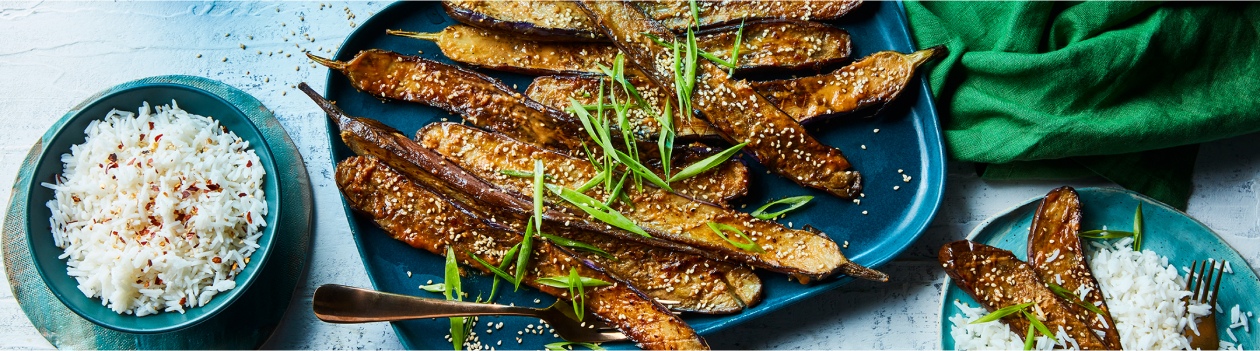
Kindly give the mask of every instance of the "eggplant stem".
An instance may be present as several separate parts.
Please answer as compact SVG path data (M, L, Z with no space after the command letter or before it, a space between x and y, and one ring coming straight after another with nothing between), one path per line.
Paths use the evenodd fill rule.
M340 126L344 126L346 121L347 121L351 118L342 111L336 107L334 103L326 99L318 93L314 91L311 87L304 82L301 82L298 86L299 89L307 95L332 119Z
M338 71L344 71L347 69L348 63L333 60L314 55L308 52L306 54L308 58L322 65Z
M411 38L430 41L438 41L440 37L440 33L426 33L416 32L397 30L387 29L385 34Z
M938 45L915 52L907 55L907 59L911 62L912 66L917 67L930 60L939 57L947 55L948 49L942 45Z
M840 271L847 275L862 279L879 282L887 282L889 278L885 273L848 261L841 265Z

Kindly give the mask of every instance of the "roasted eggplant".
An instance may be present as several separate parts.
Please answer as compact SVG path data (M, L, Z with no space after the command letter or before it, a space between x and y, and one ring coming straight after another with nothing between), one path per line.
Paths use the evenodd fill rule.
M602 74L599 66L612 67L618 50L608 43L567 43L541 42L513 34L464 25L453 25L435 33L421 33L390 30L389 34L434 41L447 57L457 62L490 69L537 75L560 74ZM847 60L851 48L848 33L838 28L814 22L782 20L748 22L743 29L737 72L816 69ZM736 38L737 26L720 28L697 33L697 44L700 49L721 57L729 57Z
M890 51L878 52L828 74L801 78L766 81L750 82L755 90L784 112L801 122L820 116L851 113L868 107L881 106L895 99L909 84L917 68L932 58L944 55L946 49L942 45L907 54Z
M496 79L465 69L417 57L376 49L361 52L350 62L342 62L325 59L308 53L308 57L321 64L344 74L355 88L382 99L393 99L421 103L462 115L465 120L472 124L557 150L582 150L580 124L565 113L551 109L527 98Z
M1081 320L1069 303L1061 299L1045 285L1031 265L1021 261L1009 251L969 241L963 240L947 244L939 251L939 259L946 273L954 279L955 283L990 311L1026 303L1033 303L1029 311L1052 331L1062 328L1078 343L1081 349L1092 350L1111 349L1090 329L1088 324ZM1026 335L1030 323L1020 312L1001 319L1018 335Z
M607 36L597 28L593 20L583 14L577 5L568 1L542 1L538 2L519 0L498 1L470 0L446 0L444 6L451 17L463 23L479 27L512 32L537 41L607 41ZM710 27L737 23L742 20L787 19L806 21L813 20L826 20L839 18L861 4L861 0L821 1L755 1L715 2L703 1L699 3L700 27ZM645 2L637 4L641 9L674 31L683 31L693 24L689 4L684 1Z
M822 144L812 137L799 123L756 92L748 83L732 79L726 72L711 62L698 60L694 94L691 99L700 116L716 127L724 138L734 143L748 142L744 149L769 169L801 185L821 189L843 198L857 197L861 190L860 175L838 149ZM615 1L584 1L579 4L595 19L598 25L623 53L642 70L649 79L664 91L675 91L672 51L653 41L647 34L653 34L665 42L678 42L674 34L627 3Z
M699 15L699 26L704 27L737 23L742 20L771 18L805 20L831 20L843 16L861 4L862 0L810 1L789 0L785 1L761 0L752 1L697 1L697 8ZM636 5L651 18L674 31L681 31L696 24L688 1L659 0L655 1L636 1Z
M1072 296L1064 297L1079 319L1086 322L1092 329L1104 332L1102 340L1106 348L1117 350L1122 348L1119 335L1106 303L1100 287L1086 261L1086 257L1078 234L1081 218L1080 199L1077 193L1070 187L1062 187L1049 192L1039 206L1032 222L1028 239L1028 262L1044 282L1057 284L1066 290L1072 292ZM1078 304L1085 303L1096 306L1101 313L1096 313ZM1079 292L1087 292L1081 296Z
M595 31L591 21L572 3L568 1L487 0L444 0L443 4L446 11L452 18L463 23L483 28L512 32L535 40L556 41L597 41L606 40L601 34Z
M425 189L373 157L352 157L341 162L336 169L336 181L347 202L354 209L367 214L389 235L414 247L442 255L451 247L461 263L488 273L489 269L472 260L472 255L496 265L501 263L507 251L522 239L518 233L491 227L453 207L438 195ZM553 296L573 300L567 290L536 283L538 278L568 275L570 268L576 268L581 276L613 282L610 286L587 288L584 302L590 312L620 329L641 347L652 349L676 349L707 348L706 342L680 318L672 313L664 306L613 275L608 274L599 266L561 247L543 241L535 244L531 252L531 266L522 282Z
M566 108L571 105L570 99L575 99L586 105L596 105L599 91L599 84L604 84L605 94L610 90L609 84L610 80L595 76L543 76L534 79L526 91L526 96L546 106L558 109ZM680 138L689 139L717 137L717 130L706 121L681 113L675 102L669 103L673 110L675 135ZM657 87L638 77L628 77L629 81L633 84L647 103L657 111L662 111L666 100L672 100L673 96L663 94ZM631 124L635 126L635 131L649 140L655 139L660 127L656 119L641 109L631 109L628 114ZM626 95L622 89L610 89L620 101L629 101L630 97ZM609 110L604 112L608 116L613 116L613 111Z
M674 243L669 248L789 274L804 282L824 278L840 272L864 279L883 281L887 279L884 274L856 264L844 257L836 243L823 234L787 228L775 222L756 219L745 213L731 210L645 185L642 191L628 191L629 203L616 202L612 207L651 236L621 231L604 231L611 235L652 245ZM597 174L593 166L586 161L519 142L498 134L489 133L455 123L433 123L417 132L422 146L442 154L449 161L508 194L522 198L532 190L532 184L523 178L498 176L502 170L530 169L534 159L543 160L553 185L573 189L578 188ZM549 197L550 210L560 209L580 218L591 226L611 228L556 197ZM749 239L734 237L730 241L712 230L708 223L724 224L745 233ZM594 198L605 198L604 189L596 188L587 193ZM739 248L736 243L751 244L755 249Z
M581 124L568 114L542 105L521 95L497 80L465 69L416 57L374 49L362 52L349 62L332 61L308 54L313 60L345 74L355 88L377 97L422 103L460 114L471 124L505 134L516 139L573 155L581 155L585 147L587 135L581 128ZM723 202L747 194L747 168L742 164L731 164L685 182L704 186L696 189L712 189L714 192L692 194L714 201ZM684 148L674 155L678 160L672 164L685 166L688 159L699 160L696 156L687 153L696 149ZM642 154L649 161L660 154L656 151L656 143L639 141L639 150L653 150ZM706 184L719 184L727 187L711 187ZM616 145L623 145L619 140Z

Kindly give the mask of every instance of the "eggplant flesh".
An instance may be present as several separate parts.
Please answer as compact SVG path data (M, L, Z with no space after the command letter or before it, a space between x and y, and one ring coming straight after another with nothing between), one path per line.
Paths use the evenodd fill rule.
M1009 251L965 240L948 243L940 249L938 258L947 273L957 285L990 311L1030 302L1035 304L1028 309L1052 331L1062 328L1079 343L1081 349L1094 350L1109 349L1096 334L1090 330L1089 325L1082 321L1068 304L1047 288L1030 265L1020 260ZM1020 312L1001 318L1016 335L1026 335L1030 323Z
M775 18L779 19L814 20L830 20L840 18L861 4L862 0L808 1L790 0L784 1L762 0L752 1L696 1L700 27L737 23L742 20ZM676 32L683 31L696 24L688 1L658 0L654 1L635 1L637 7L652 19L659 22L665 27Z
M847 260L835 242L823 234L787 228L774 222L756 219L745 213L731 210L645 185L642 191L628 189L629 203L617 202L611 206L652 236L648 239L638 234L618 232L609 233L630 240L642 240L655 246L662 242L676 243L672 249L700 254L711 258L741 263L791 275L804 282L828 277L841 272L861 278L883 281L887 276ZM441 154L461 168L505 191L523 197L532 191L532 182L522 178L501 176L500 171L506 169L531 169L534 158L542 160L552 180L548 183L575 190L598 173L588 162L519 142L496 134L488 133L454 123L434 123L418 132L421 145ZM752 239L732 239L757 245L763 252L742 250L707 227L710 222L731 225ZM553 195L548 195L549 210L560 210L581 218L586 215ZM594 188L587 195L598 199L607 197L604 189ZM606 225L594 219L585 219L595 226Z
M602 77L587 75L583 76L544 76L535 78L525 93L530 99L552 108L561 109L571 106L571 98L585 105L594 105L598 101L600 84L604 85L605 94L611 93L620 101L629 101L630 97L619 87L612 89L609 84L610 80ZM671 105L675 135L681 139L716 138L718 134L716 129L706 121L681 113L672 95L664 94L661 90L638 77L627 77L650 107L657 111L662 111L667 101ZM636 133L649 140L654 140L660 132L660 125L654 116L647 113L643 108L629 109L628 118ZM614 112L609 109L605 109L606 118L614 116ZM596 112L588 110L592 115ZM604 103L609 103L606 97Z
M438 195L429 191L372 157L351 157L337 165L336 181L346 200L355 210L368 214L387 234L416 248L443 255L450 247L461 263L490 274L489 269L472 260L473 255L495 266L501 263L507 251L522 239L518 233L486 226L476 219L454 208ZM522 282L559 298L573 300L567 290L538 284L538 278L569 275L569 269L577 269L581 276L616 283L609 286L587 288L584 302L591 313L617 327L641 346L671 349L707 348L705 341L683 321L659 303L628 284L605 272L601 267L549 242L536 242L531 252L531 266Z
M746 82L733 80L724 70L705 60L698 60L696 84L692 101L700 116L716 127L724 138L733 143L747 142L744 150L769 169L801 185L823 190L843 198L855 198L861 193L861 176L839 150L821 143L810 135L802 125L760 95ZM618 39L614 42L645 74L652 82L664 91L675 91L672 52L650 39L646 34L653 34L667 42L677 42L675 35L627 3L617 2L584 1L579 4L594 17L607 36Z
M567 43L543 42L510 33L463 25L452 25L436 33L389 32L393 34L436 42L445 55L454 61L483 68L535 75L562 74L603 74L599 66L612 67L618 50L609 43ZM848 60L850 51L849 34L841 29L813 22L781 20L749 22L744 26L736 70L739 73L812 69L816 70ZM697 33L697 45L700 49L723 58L730 58L739 26L714 29Z
M575 3L568 1L482 0L447 0L442 2L448 14L459 22L478 27L509 32L538 41L608 41L608 37L597 26L593 20L585 15ZM837 19L860 5L861 0L822 1L755 1L714 2L704 1L698 2L701 29L736 24L741 21L753 21L769 19L780 19L806 21ZM693 25L692 14L688 3L684 1L669 1L655 2L643 1L636 5L673 31L684 31Z
M1088 265L1078 232L1081 220L1081 207L1079 195L1070 187L1062 187L1049 192L1039 206L1031 224L1027 252L1028 262L1043 281L1054 282L1074 294L1073 299L1080 298L1082 302L1095 305L1104 313L1098 314L1075 303L1068 304L1081 321L1086 321L1092 329L1105 332L1102 340L1108 349L1122 349L1120 338L1098 283ZM1083 285L1089 292L1082 297L1075 296L1075 292L1080 291Z
M909 85L917 69L930 59L944 55L946 49L942 45L907 54L891 51L878 52L827 74L800 78L749 82L755 90L785 113L803 123L821 116L847 114L871 107L880 107L896 99Z

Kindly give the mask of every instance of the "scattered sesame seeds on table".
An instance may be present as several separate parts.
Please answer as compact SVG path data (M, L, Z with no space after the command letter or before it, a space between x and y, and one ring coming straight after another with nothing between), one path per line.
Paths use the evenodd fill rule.
M219 80L248 92L270 108L296 142L311 173L317 214L309 271L280 327L264 347L286 349L403 348L388 324L331 324L320 322L310 313L311 294L318 285L332 283L370 287L344 215L339 194L331 177L332 169L321 112L302 94L287 95L301 81L322 90L327 69L301 69L312 62L289 51L334 54L344 39L364 20L386 6L387 2L243 2L220 4L169 2L143 3L0 3L0 28L0 47L6 47L0 71L8 82L0 88L0 123L11 136L0 141L0 179L11 183L28 148L66 110L100 90L132 79L165 74L189 74ZM950 163L945 201L929 230L898 259L880 268L892 277L889 283L857 282L707 337L715 349L777 349L796 348L917 349L938 347L940 280L945 276L935 258L936 250L946 242L960 239L987 217L1065 183L1060 181L986 182L976 178L973 164ZM1260 152L1260 135L1249 135L1202 145L1194 178L1195 190L1189 206L1189 214L1208 225L1245 256L1252 268L1260 264ZM0 292L0 349L52 347L31 325L7 287ZM484 348L521 345L524 330L504 331L501 323L478 324L476 339ZM1066 182L1073 186L1107 186L1111 183L1096 179ZM528 330L539 335L554 333L547 327L536 325ZM0 197L8 199L13 184L0 184ZM918 181L902 173L869 176L901 177L904 183ZM413 271L417 287L426 272ZM891 192L895 189L868 189L870 193Z

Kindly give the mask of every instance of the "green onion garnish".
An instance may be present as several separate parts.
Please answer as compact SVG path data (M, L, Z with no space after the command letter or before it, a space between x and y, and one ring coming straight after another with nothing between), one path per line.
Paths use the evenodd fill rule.
M1034 327L1043 335L1049 337L1053 341L1057 343L1057 340L1051 331L1039 320L1036 317L1026 310L1020 310L1023 314Z
M731 53L731 59L730 61L731 65L728 72L729 75L734 75L734 69L738 66L739 50L741 45L742 39L742 35L745 25L745 21L741 19L741 23L737 31L736 36L735 42L732 48Z
M562 237L545 233L539 233L542 237L558 245L571 248L587 251L606 258L615 259L611 254L599 248L587 243Z
M759 219L767 220L775 218L786 213L797 209L807 204L812 200L813 196L805 195L785 198L770 202L760 207L751 213L752 216ZM788 207L779 211L768 213L764 211L768 210L771 207L777 205L787 205Z
M518 252L521 246L519 242L508 250L503 257L498 270L505 272L508 266L510 266ZM503 279L497 274L495 274L493 280L492 286L487 303L492 303L496 295L500 283ZM508 280L514 280L513 278Z
M468 256L491 272L493 274L505 280L514 282L518 280L518 279L505 271L505 270L490 264L479 257L475 255L468 251ZM532 228L532 222L526 225L528 228ZM507 258L505 256L505 262L508 262ZM519 244L516 246L519 247Z
M663 189L670 192L674 192L667 181L661 179L659 176L630 156L618 150L613 150L619 161L626 166L626 168L636 175L637 175ZM691 167L689 166L688 168L678 173L681 174Z
M1048 282L1047 285L1049 289L1061 298L1067 301L1069 301L1090 311L1100 315L1104 314L1102 310L1096 306L1080 299L1076 294L1057 284Z
M1134 241L1133 246L1134 251L1140 252L1143 240L1143 232L1144 220L1142 210L1142 204L1139 202L1135 211L1134 219L1133 232Z
M516 280L514 283L515 290L519 290L520 283L525 275L529 260L532 255L533 239L535 233L541 233L543 206L544 197L543 188L544 169L542 160L535 159L533 175L534 181L533 204L533 209L534 215L532 219L533 226L527 226L524 238L520 243L521 247L516 264Z
M1000 319L1009 315L1019 312L1034 304L1032 302L1011 306L999 309L968 324L976 324L988 322Z
M740 230L739 229L729 225L710 221L706 223L712 231L732 245L742 250L762 253L765 252L762 248ZM740 243L730 238L723 232L727 231L733 232L737 236L747 243Z
M714 155L712 155L698 162L692 164L681 170L669 180L670 183L698 175L723 163L731 158L745 146L748 142L743 142Z
M598 201L582 193L564 187L548 184L545 186L553 193L595 218L610 225L647 237L651 237L648 233L620 213Z
M526 178L534 178L534 173L529 171L511 170L500 170L499 173L502 174L513 177ZM549 180L553 179L548 175L544 175L544 178Z
M453 248L448 245L446 251L445 274L445 289L442 289L447 300L462 301L462 288L455 254ZM454 350L461 350L464 342L467 338L470 325L466 325L466 317L451 317L450 320L452 342Z
M539 284L559 288L569 289L569 293L575 313L579 321L582 321L584 317L584 306L585 286L595 287L612 285L611 283L599 279L584 277L580 276L575 267L570 267L570 275L541 278L536 280Z
M1030 323L1028 329L1025 340L1024 350L1032 350L1035 343L1035 330L1034 326Z

